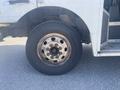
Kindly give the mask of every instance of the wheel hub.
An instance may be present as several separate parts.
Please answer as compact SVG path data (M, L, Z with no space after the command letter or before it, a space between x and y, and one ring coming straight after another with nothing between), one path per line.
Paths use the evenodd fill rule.
M54 33L49 34L46 35L42 38L41 38L37 46L37 53L40 59L44 61L46 61L52 63L58 64L63 62L69 59L71 54L71 46L69 40L64 36L60 34Z
M50 54L53 56L55 56L59 54L59 49L56 47L52 47L50 50Z

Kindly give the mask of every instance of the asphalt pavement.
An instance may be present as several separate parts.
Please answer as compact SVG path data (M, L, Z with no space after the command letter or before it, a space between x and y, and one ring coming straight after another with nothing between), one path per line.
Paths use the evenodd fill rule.
M92 49L90 45L84 45L84 49L82 58L80 61L80 62L77 67L70 72L66 74L58 76L50 76L40 73L33 68L32 67L28 62L25 53L25 39L19 39L17 40L15 39L11 41L8 40L0 43L0 90L120 90L120 57L107 57L99 58L93 57L92 53Z

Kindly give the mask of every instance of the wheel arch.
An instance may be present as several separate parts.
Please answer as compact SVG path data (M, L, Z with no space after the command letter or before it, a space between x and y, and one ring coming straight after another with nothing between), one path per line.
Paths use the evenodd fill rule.
M60 7L52 6L46 6L44 7L40 7L32 10L26 14L20 19L19 19L17 23L19 27L23 27L21 28L25 30L21 30L26 32L25 36L26 35L28 35L31 30L36 26L41 23L49 20L59 20L68 25L74 28L79 32L82 37L82 42L85 43L90 43L90 34L89 30L87 26L80 16L79 16L70 10Z

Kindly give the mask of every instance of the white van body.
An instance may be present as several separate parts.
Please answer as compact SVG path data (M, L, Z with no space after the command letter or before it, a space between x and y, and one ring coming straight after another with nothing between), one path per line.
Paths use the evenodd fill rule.
M14 23L16 22L23 16L28 12L35 8L46 6L56 6L65 8L73 12L79 16L80 16L87 26L89 30L93 53L94 56L120 56L120 50L116 51L112 50L105 51L101 51L101 39L102 35L103 17L103 13L104 13L109 17L109 13L106 12L108 11L105 11L103 7L104 7L104 0L91 0L93 1L87 0L29 0L29 3L22 3L10 4L9 1L11 0L0 0L0 22L1 24L10 23ZM109 24L109 18L107 23ZM118 22L117 24L119 24ZM115 41L114 39L113 41ZM119 41L118 39L117 41Z

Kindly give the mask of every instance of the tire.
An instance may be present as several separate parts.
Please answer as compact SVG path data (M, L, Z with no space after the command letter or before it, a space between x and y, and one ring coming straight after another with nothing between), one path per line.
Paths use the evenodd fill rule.
M47 21L35 27L30 34L27 41L26 48L26 54L28 58L28 60L33 67L40 72L45 73L43 74L54 75L60 75L68 72L74 68L78 63L80 60L82 53L82 45L81 43L80 36L77 31L73 28L66 25L61 22L57 21ZM61 61L60 54L59 56L57 52L55 52L55 55L57 55L60 57L55 57L59 59L59 61L55 62L53 62L53 56L52 58L53 53L51 50L52 49L53 49L53 45L51 49L48 51L46 51L47 52L50 52L50 54L51 56L50 59L46 58L47 56L44 58L43 59L42 56L43 54L43 57L45 56L45 51L41 55L42 52L41 47L42 49L42 45L46 44L45 43L40 45L41 46L40 49L38 49L39 43L43 43L44 41L43 42L41 41L43 37L45 37L47 34L49 37L49 34L54 34L63 36L67 40L69 41L70 47L69 49L68 47L69 52L67 51L64 53L66 58L62 60ZM56 36L57 41L59 40L59 38L61 39L61 37L59 37ZM67 47L66 40L62 48L66 45ZM49 43L54 43L54 41L49 41ZM61 44L60 42L56 42L59 44L60 43L61 46ZM48 38L46 39L46 43ZM59 52L61 51L59 50L58 50ZM39 56L40 54L41 56L41 57ZM48 46L43 46L46 47ZM49 44L48 45L49 47ZM57 51L57 48L56 49ZM51 53L52 52L52 55ZM66 53L68 54L65 54Z

